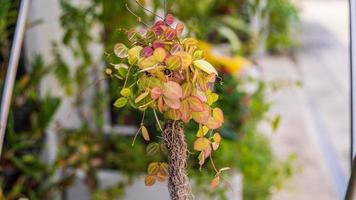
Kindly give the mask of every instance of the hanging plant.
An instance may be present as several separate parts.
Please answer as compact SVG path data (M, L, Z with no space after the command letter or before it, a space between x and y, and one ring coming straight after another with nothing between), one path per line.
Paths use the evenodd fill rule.
M150 142L151 136L145 125L145 115L147 110L152 110L162 137L164 145L152 142L147 147L148 156L164 151L168 152L168 164L163 162L153 162L148 165L147 171L148 175L145 180L145 185L152 185L157 181L164 181L168 178L168 187L172 199L192 199L191 190L186 172L187 158L188 151L184 133L184 124L192 120L200 125L196 134L197 138L194 143L193 149L198 151L198 161L201 167L209 157L217 174L210 184L213 188L218 185L221 172L228 168L217 169L211 158L211 153L219 148L221 137L219 133L213 131L220 127L224 121L223 111L212 104L218 100L218 95L211 90L218 75L216 69L204 59L203 52L197 46L197 40L193 38L182 38L184 26L181 22L174 23L175 19L169 14L163 18L149 27L138 16L138 20L148 27L144 31L133 29L126 31L130 43L129 47L119 42L115 45L113 51L114 55L120 59L120 63L111 65L113 66L106 69L106 73L113 78L122 80L122 88L118 89L120 96L114 103L115 107L120 108L128 105L143 112L141 123L133 142L140 133L145 141ZM163 116L164 125L162 128L159 117Z

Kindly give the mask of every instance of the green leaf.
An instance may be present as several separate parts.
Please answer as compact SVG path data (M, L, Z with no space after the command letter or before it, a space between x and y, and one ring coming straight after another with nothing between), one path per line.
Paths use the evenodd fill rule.
M124 97L121 97L119 98L115 101L113 105L118 108L122 108L123 107L127 104L128 100L128 99Z
M281 117L282 116L278 115L273 119L272 124L272 128L273 132L276 132L280 124L281 120Z
M126 58L128 55L128 49L125 45L121 43L116 43L118 44L115 44L114 48L114 52L117 57L122 58Z
M143 47L139 46L136 46L132 48L128 51L128 60L129 64L133 65L134 64L139 60L141 51L142 51Z
M170 56L166 59L165 64L166 62L167 69L174 70L180 69L180 68L182 64L181 58L180 57L176 55L171 55L173 56Z
M153 142L153 143L148 144L146 148L146 152L148 156L154 156L159 155L160 151L160 145L157 143Z
M121 95L125 97L130 97L131 93L131 89L129 88L123 88L120 92Z

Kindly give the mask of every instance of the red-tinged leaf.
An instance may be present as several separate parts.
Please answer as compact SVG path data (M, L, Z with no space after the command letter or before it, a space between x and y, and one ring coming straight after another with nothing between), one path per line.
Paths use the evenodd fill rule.
M202 124L206 124L208 121L210 117L210 107L204 104L204 110L201 112L192 112L192 116L194 120L198 123Z
M155 26L157 25L153 26L151 30L158 36L162 35L163 31L163 30L161 26Z
M215 133L213 136L212 141L213 139L212 146L214 151L216 151L218 148L221 142L221 135L219 133Z
M135 101L133 102L138 103L148 96L149 92L147 91L143 93L136 97Z
M151 89L151 98L154 100L158 99L162 94L162 89L159 87L154 87L156 88Z
M178 22L176 26L176 30L178 35L181 35L184 29L184 24L180 22Z
M212 142L212 146L214 151L216 151L219 147L220 143Z
M210 117L205 125L210 129L216 129L220 127L221 127L222 123L218 122L212 117Z
M220 181L220 176L216 176L211 182L210 185L212 189L214 189L219 185Z
M195 96L190 96L192 97L188 97L187 100L189 104L189 108L194 112L200 112L204 111L204 105L202 101L197 97Z
M160 164L157 162L153 162L149 164L147 168L147 171L148 175L155 175L159 172L160 168Z
M210 155L211 155L212 149L210 145L204 150L204 155L206 160Z
M194 150L199 151L203 151L210 146L210 142L207 138L203 137L199 138L197 138L194 143Z
M154 26L160 26L165 25L165 22L163 20L159 20L155 22Z
M165 112L165 116L169 119L176 120L180 120L181 118L179 110L169 109Z
M165 21L168 25L172 25L174 21L174 16L172 14L168 14L165 19Z
M147 177L146 175L145 182L146 187L147 186L151 186L155 184L156 180L155 176L148 175Z
M120 58L124 58L128 57L128 53L129 49L123 44L122 43L119 43L115 44L114 48L114 52L116 56Z
M201 101L205 103L206 101L207 103L207 98L206 94L202 91L198 89L196 91L195 89L194 96L198 97Z
M216 74L212 73L213 74L209 74L206 78L208 82L213 83L215 82L216 78Z
M191 83L187 82L185 83L181 86L182 88L183 93L182 95L182 99L184 99L189 96L191 95L193 89L193 85Z
M142 51L142 56L144 57L148 57L152 55L153 55L153 49L151 47L147 46L148 47L144 47Z
M219 108L214 108L213 111L213 116L214 120L220 123L223 123L224 122L224 118L223 111Z
M190 109L189 108L189 104L187 100L183 100L185 101L182 101L180 109L181 117L182 121L186 123L190 121L189 120L191 119Z
M141 132L143 137L145 141L150 141L150 137L148 131L146 127L142 125L141 128Z
M164 111L164 104L163 97L162 96L158 98L158 100L157 105L160 112L163 113Z
M163 97L165 103L169 108L176 109L180 109L181 105L181 103L179 99L172 99L164 97L164 99Z
M141 35L134 29L130 29L128 32L128 39L131 43L135 43L143 39Z
M198 76L197 79L197 83L200 89L205 92L209 89L209 86L205 76Z
M156 48L153 53L154 56L157 62L163 62L167 55L167 53L165 49L161 48Z
M179 52L175 54L180 57L182 62L181 67L183 70L189 67L189 66L192 62L192 57L189 53L185 52Z
M171 28L167 28L164 32L165 39L168 40L173 40L177 38L177 34L176 30Z
M175 55L170 55L172 56L167 57L165 61L167 68L168 69L172 70L176 70L180 69L182 62L180 57Z
M152 47L155 49L159 48L163 48L164 46L163 42L158 40L157 40L153 42Z
M198 157L199 163L200 166L204 165L205 161L205 156L203 150L199 155Z
M148 68L152 67L157 64L157 62L153 56L149 56L151 57L144 58L139 61L139 67L142 69Z
M179 52L183 52L184 50L182 45L178 43L176 44L174 44L171 48L170 52L171 54L175 54Z
M182 90L181 86L177 83L172 81L167 81L169 82L164 83L163 88L163 94L166 98L173 99L178 99L182 97Z
M156 175L156 179L160 182L163 182L167 180L168 178L168 177L163 175L159 173Z
M159 170L160 174L166 177L170 176L169 175L169 170L168 172L169 166L167 163L163 162L164 163L160 163L160 167Z

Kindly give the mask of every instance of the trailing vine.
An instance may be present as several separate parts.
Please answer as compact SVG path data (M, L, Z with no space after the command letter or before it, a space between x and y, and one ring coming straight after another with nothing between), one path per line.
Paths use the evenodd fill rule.
M213 131L221 127L224 121L223 111L212 104L218 100L218 95L211 90L216 80L218 74L214 67L204 59L203 51L198 48L198 41L193 38L185 38L181 36L185 26L180 22L176 22L172 15L168 14L165 18L158 16L159 20L151 27L141 20L139 16L132 12L147 29L131 29L126 32L131 45L128 47L122 43L117 43L114 47L113 54L121 59L119 63L111 63L112 67L106 69L106 73L113 78L121 80L122 84L120 91L121 96L114 102L114 106L120 108L128 105L143 112L140 127L135 137L140 133L145 141L150 142L151 133L149 134L145 125L145 116L146 110L152 109L158 126L162 134L167 149L168 149L169 163L154 162L148 165L147 174L145 185L152 185L157 181L163 181L169 178L169 186L172 199L189 199L190 189L185 189L186 194L182 195L178 188L187 183L184 178L187 159L185 154L187 153L184 136L183 126L175 125L182 123L187 123L192 120L199 124L199 128L193 149L199 152L198 158L200 167L204 165L206 159L210 159L217 175L210 184L214 189L219 183L221 172L229 168L218 170L211 159L211 153L219 148L221 137L219 133ZM158 152L159 146L152 142L149 146L156 147L150 151ZM159 117L163 117L165 125L163 130Z

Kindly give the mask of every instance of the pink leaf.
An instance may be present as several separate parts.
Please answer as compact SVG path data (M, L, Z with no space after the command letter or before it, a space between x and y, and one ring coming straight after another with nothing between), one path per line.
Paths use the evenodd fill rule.
M162 89L160 87L156 87L152 89L151 92L151 98L154 100L158 99L161 95L162 93Z

